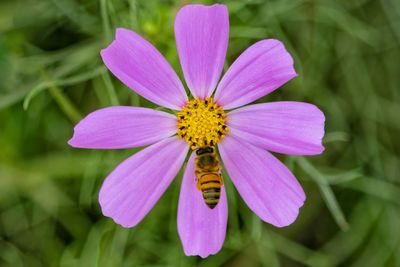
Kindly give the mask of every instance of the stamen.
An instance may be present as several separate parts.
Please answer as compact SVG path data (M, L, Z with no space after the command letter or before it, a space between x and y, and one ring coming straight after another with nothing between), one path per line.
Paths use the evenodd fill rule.
M214 146L219 143L221 139L225 137L229 130L226 124L227 119L228 119L225 113L221 107L213 102L213 98L210 97L203 100L199 99L193 99L188 101L186 105L182 107L182 110L177 113L177 117L178 121L177 126L177 134L179 138L184 138L193 150L199 147Z

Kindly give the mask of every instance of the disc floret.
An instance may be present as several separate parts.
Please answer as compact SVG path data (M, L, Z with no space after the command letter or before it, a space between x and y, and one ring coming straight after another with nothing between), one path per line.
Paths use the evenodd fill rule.
M184 138L191 148L195 149L199 147L214 146L219 143L221 139L225 137L229 130L226 124L228 118L222 108L217 104L213 102L213 98L210 97L203 100L201 99L193 99L188 101L186 105L182 107L182 110L177 113L177 134L179 138Z

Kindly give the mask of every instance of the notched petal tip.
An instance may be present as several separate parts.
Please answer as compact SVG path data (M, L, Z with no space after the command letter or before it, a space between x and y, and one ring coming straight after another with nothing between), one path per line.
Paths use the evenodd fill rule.
M300 213L300 210L304 205L306 198L304 194L304 199L303 201L298 203L299 206L298 207L296 212L293 212L293 214L297 214L289 218L285 221L269 221L264 219L260 217L262 220L275 226L275 227L282 228L287 227L291 225L297 220Z
M221 11L225 11L228 15L228 9L226 5L218 3L211 5L196 4L192 4L184 5L178 12L178 14L182 12L186 12L190 10L197 9L203 9L207 10L214 9L220 9Z
M285 45L282 41L275 39L266 39L259 42L264 42L267 47L272 45L271 44L271 43L275 46L279 47L279 49L283 51L282 52L281 58L287 61L286 65L288 66L287 70L285 71L288 73L287 78L287 82L294 78L298 76L298 74L295 69L294 64L294 60L292 56L289 52Z
M107 66L107 63L108 57L112 56L112 52L113 48L117 46L117 34L119 30L120 29L117 29L115 35L114 39L105 47L100 50L100 55L104 64ZM127 31L129 30L123 29Z
M117 27L119 28L116 28L115 35L115 39L119 39L124 37L126 35L130 35L132 34L137 35L136 33L126 28L121 27Z
M103 208L103 205L99 197L99 202L102 214L106 217L112 219L112 220L114 223L119 225L124 228L132 228L136 226L140 221L136 223L126 222L123 221L118 219L119 218L114 218L112 214L107 212L107 210Z
M311 153L307 154L304 155L306 156L316 156L322 154L325 150L325 148L323 144L322 145L322 140L321 138L321 143L318 149L315 149L315 151Z
M194 256L201 257L203 259L210 257L208 256L216 255L219 251L219 250L215 252L203 253L193 253L187 252L184 248L184 254L187 256Z
M75 144L76 140L75 141L74 136L72 136L71 139L68 140L67 143L69 145L72 147L77 148L79 148L79 146L77 146L76 142Z
M81 122L81 120L74 128L72 137L66 143L72 147L77 148L87 148L80 144L78 134L79 130L79 126Z
M320 128L320 130L316 132L320 133L319 134L316 139L320 142L317 142L319 149L316 149L315 153L308 154L311 155L317 155L321 154L325 151L325 147L323 144L323 139L325 135L325 126L326 118L324 112L317 106L312 104L308 104L311 106L316 117L318 117Z
M128 35L134 34L137 35L135 32L127 28L122 27L118 27L115 29L114 40L120 39L125 36Z
M115 41L114 41L110 43L107 47L100 50L100 55L104 63L106 62L104 62L106 55L107 57L108 48L109 50L110 46L112 46Z

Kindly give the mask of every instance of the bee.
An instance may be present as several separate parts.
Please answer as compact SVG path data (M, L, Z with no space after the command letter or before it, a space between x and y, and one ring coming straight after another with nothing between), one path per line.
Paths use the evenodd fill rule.
M219 160L214 148L209 146L204 147L196 149L195 168L195 172L197 180L197 187L201 192L206 205L212 210L218 203L220 198L220 193L223 182L221 175Z

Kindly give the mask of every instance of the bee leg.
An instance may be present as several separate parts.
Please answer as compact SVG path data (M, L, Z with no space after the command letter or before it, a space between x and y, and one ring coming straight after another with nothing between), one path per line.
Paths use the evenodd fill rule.
M221 175L220 174L219 179L221 186L223 186L224 185L224 181Z

